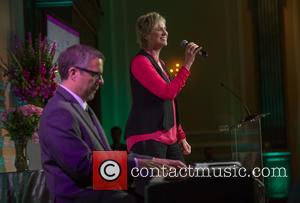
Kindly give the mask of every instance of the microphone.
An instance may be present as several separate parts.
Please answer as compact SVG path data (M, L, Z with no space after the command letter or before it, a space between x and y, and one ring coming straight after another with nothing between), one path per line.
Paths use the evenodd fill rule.
M243 107L245 111L247 114L247 115L243 121L244 122L254 119L257 115L258 114L251 114L249 108L244 104L239 96L228 87L223 83L221 81L220 86L230 92L238 101Z
M209 55L208 54L201 46L200 49L198 53L199 55L205 58ZM185 48L189 42L186 40L182 40L180 44L181 46L181 47Z

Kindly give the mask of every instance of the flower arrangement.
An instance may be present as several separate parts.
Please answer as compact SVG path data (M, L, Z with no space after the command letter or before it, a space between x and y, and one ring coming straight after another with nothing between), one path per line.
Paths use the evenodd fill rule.
M4 76L7 76L8 82L12 83L11 84L12 90L16 97L22 102L34 104L38 106L43 107L46 103L48 99L52 96L57 86L55 79L55 74L56 68L53 64L53 59L55 54L56 48L56 43L49 43L46 37L42 37L40 33L39 37L33 42L32 39L31 34L29 33L26 41L23 44L16 36L14 49L10 51L7 64L5 64L2 60L0 66L4 72Z
M6 111L3 112L1 116L2 127L8 131L10 135L11 140L15 141L21 139L29 140L30 139L34 136L37 129L38 124L40 116L41 116L43 109L34 105L30 104L29 104L16 108L11 108Z
M7 63L0 59L0 67L6 82L10 83L10 85L14 94L21 102L27 104L15 108L11 108L3 112L0 118L2 126L1 127L8 131L11 140L13 140L15 144L16 155L15 164L17 171L23 171L28 169L28 164L26 156L26 148L28 140L32 139L35 142L38 138L37 131L39 120L42 113L42 108L53 94L57 87L56 78L56 68L53 63L53 59L56 51L56 44L48 42L47 38L39 35L37 39L33 42L30 32L23 44L16 36L14 48L9 53Z

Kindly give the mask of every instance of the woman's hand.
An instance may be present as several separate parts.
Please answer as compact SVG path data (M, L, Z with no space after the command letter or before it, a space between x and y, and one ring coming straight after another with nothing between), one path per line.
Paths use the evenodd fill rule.
M193 42L189 42L186 46L185 51L185 58L184 65L189 71L195 59L196 54L203 48Z
M181 140L180 139L179 144L184 155L189 155L191 152L191 147L188 142L187 142L185 138Z

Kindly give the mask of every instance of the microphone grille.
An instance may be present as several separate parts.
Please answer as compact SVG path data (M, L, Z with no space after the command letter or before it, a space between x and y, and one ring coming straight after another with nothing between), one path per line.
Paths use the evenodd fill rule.
M182 40L180 44L181 47L185 48L188 43L188 41L186 40Z

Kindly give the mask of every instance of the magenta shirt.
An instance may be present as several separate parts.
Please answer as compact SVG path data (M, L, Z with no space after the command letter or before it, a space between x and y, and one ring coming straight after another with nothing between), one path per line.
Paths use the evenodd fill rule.
M133 145L138 142L149 140L154 140L166 144L172 144L179 140L184 139L186 136L180 124L177 128L176 117L176 112L174 100L175 98L184 86L186 81L190 74L190 72L183 66L180 70L175 78L168 84L157 72L150 62L146 57L141 55L137 55L131 62L131 72L138 81L141 84L148 90L155 95L163 99L167 100L172 100L173 107L174 111L174 126L168 130L159 130L152 133L144 134L132 135L126 140L128 149L129 152ZM167 73L162 69L163 73L168 77Z

